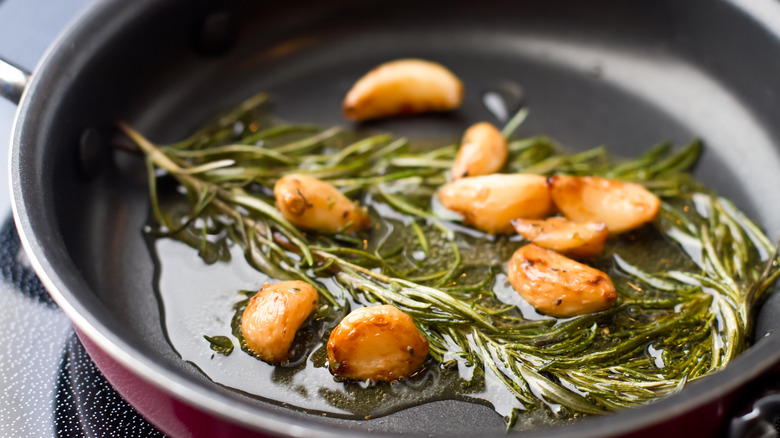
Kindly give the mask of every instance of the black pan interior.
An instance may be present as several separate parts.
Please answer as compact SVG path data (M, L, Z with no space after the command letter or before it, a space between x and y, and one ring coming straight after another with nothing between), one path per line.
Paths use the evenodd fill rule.
M522 85L531 114L520 134L547 133L575 151L604 144L619 155L632 156L665 138L682 145L699 136L707 147L696 176L733 200L775 236L780 232L780 124L776 116L780 103L780 40L769 30L731 2L697 0L597 1L472 1L274 2L147 0L134 2L108 2L89 13L90 22L73 31L38 75L22 109L18 184L24 211L56 283L69 288L64 294L90 321L166 375L177 375L205 396L274 413L314 428L336 426L355 431L456 434L503 433L503 420L487 407L457 402L437 402L375 420L359 422L320 417L282 408L216 385L177 356L165 339L153 287L154 267L140 230L148 214L144 164L132 155L110 152L96 154L98 164L85 164L79 148L86 130L104 146L114 120L125 120L155 141L179 140L217 110L227 108L261 90L272 94L275 113L289 121L344 124L339 103L353 81L374 65L398 57L419 57L443 62L465 81L465 106L453 114L376 122L364 126L412 136L457 138L467 124L494 118L481 103L482 93L503 80ZM780 327L780 301L775 297L762 308L757 338ZM635 422L640 414L629 412L610 418L612 433ZM605 432L603 419L580 425L579 432ZM656 413L673 405L666 402L647 408ZM671 401L686 403L686 391ZM746 360L733 366L750 367Z

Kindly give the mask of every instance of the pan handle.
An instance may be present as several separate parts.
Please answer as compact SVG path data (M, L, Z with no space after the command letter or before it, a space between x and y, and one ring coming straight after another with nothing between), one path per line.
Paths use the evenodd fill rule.
M753 404L753 409L748 413L743 416L732 418L727 438L776 438L779 434L777 424L780 413L780 394L774 394L762 397Z
M19 103L23 92L30 79L30 73L21 68L10 63L0 58L0 95L14 103Z

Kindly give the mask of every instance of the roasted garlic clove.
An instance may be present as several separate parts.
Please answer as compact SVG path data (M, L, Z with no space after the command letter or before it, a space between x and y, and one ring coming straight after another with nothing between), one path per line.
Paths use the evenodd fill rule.
M346 378L361 380L391 381L410 376L420 368L427 356L428 350L428 342L418 330L411 317L390 304L356 309L346 316L331 333L327 347L328 359L332 373Z
M550 191L553 200L559 211L567 218L575 222L593 221L605 223L610 233L616 234L638 228L644 224L654 220L660 210L660 199L639 184L596 177L553 176L549 178Z
M466 224L488 233L509 233L513 231L511 220L517 218L543 218L552 213L553 207L545 177L536 175L520 174L496 174L483 176L463 178L440 187L438 198L443 206L462 215Z
M330 184L310 176L299 174L292 174L279 179L275 185L274 190L277 208L286 219L298 227L303 229L329 233L341 231L349 231L368 226L370 221L364 208L359 207Z
M300 281L285 281L271 285L265 284L256 295L252 297L243 313L241 323L241 332L248 347L258 358L270 364L275 364L287 360L290 348L296 333L303 323L315 310L318 304L318 295L315 289L307 283Z
M440 64L419 59L402 59L385 63L373 69L355 83L343 101L343 113L349 119L357 121L399 115L404 115L432 111L446 111L459 107L463 96L463 86L460 80L451 72Z
M499 171L503 166L508 154L507 142L499 130L489 123L482 122L473 125L465 132L451 171L452 179L456 180L462 177L488 175Z
M610 278L603 272L570 259L553 251L529 244L517 250L509 262L507 276L514 289L532 306L542 313L558 317L568 317L586 314L607 309L616 301L617 293Z
M513 219L512 224L515 230L526 239L541 247L549 249L575 257L583 258L598 255L603 249L609 234L606 225L601 222L573 222L561 217L555 217L544 220Z

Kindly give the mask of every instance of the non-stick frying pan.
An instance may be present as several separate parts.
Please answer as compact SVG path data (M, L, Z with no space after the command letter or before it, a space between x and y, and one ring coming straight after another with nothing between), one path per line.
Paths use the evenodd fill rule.
M48 52L21 98L12 151L12 193L17 226L38 275L70 318L111 382L156 425L173 435L262 432L296 436L338 436L396 434L503 435L503 420L486 406L453 401L433 402L381 418L364 421L338 419L297 411L214 384L193 366L181 360L166 340L154 287L154 265L141 231L148 214L145 170L140 158L110 149L114 123L123 119L157 142L181 139L217 110L228 108L258 91L272 94L276 114L289 121L343 124L339 102L353 81L375 64L398 57L420 57L444 63L463 79L466 87L464 107L451 114L376 122L364 126L416 137L457 138L468 123L494 118L481 101L484 92L506 81L521 85L531 116L521 129L524 134L548 133L575 150L605 144L620 155L633 156L663 138L683 143L700 136L708 146L696 172L699 178L732 199L776 237L780 231L780 6L774 0L654 0L626 2L617 0L415 1L297 1L138 0L100 2L79 18ZM536 431L527 436L655 434L677 432L711 436L720 427L738 389L780 362L780 337L771 334L780 326L780 298L777 294L761 308L753 347L721 372L651 406L585 420L567 428Z

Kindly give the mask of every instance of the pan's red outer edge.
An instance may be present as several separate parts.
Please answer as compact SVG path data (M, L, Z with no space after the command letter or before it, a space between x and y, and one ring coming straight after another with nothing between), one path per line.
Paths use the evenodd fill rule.
M218 437L239 437L270 438L270 436L251 431L198 410L174 398L142 379L115 360L101 349L86 335L81 330L74 326L75 331L80 341L95 364L118 393L124 398L148 421L168 436L177 437L207 438Z
M142 379L115 360L98 346L78 328L74 326L75 332L91 358L112 386L148 421L168 436L177 437L243 437L272 438L225 421L185 404ZM620 436L635 438L656 438L660 436L677 436L706 437L717 436L723 433L724 417L732 411L737 391L733 391L688 412L681 411L677 416L644 429Z

